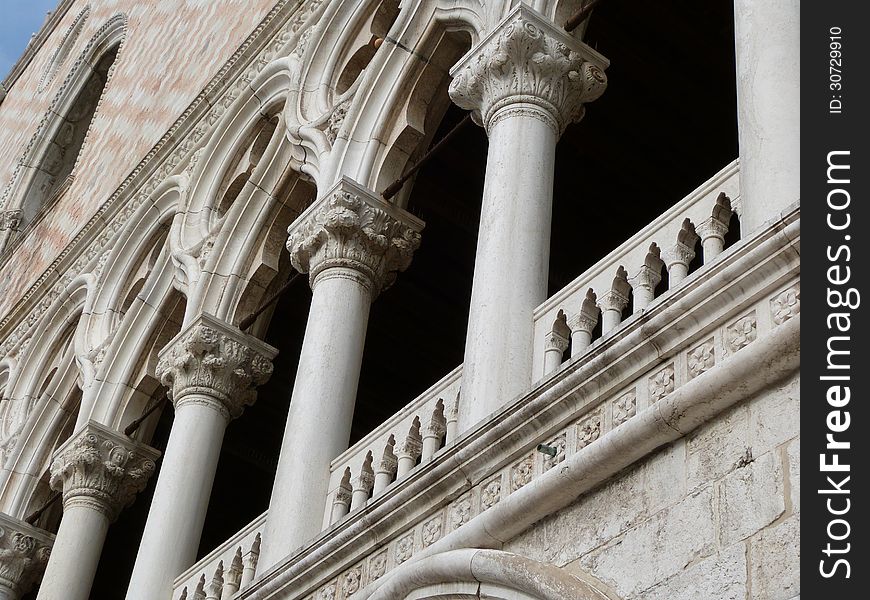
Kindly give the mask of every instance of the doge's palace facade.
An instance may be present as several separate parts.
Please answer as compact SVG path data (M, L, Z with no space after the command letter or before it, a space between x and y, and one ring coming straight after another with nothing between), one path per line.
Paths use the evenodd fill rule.
M800 349L799 10L798 0L639 3L623 0L481 0L61 0L4 81L0 96L0 599L253 600L389 600L481 598L509 600L799 599L799 353Z

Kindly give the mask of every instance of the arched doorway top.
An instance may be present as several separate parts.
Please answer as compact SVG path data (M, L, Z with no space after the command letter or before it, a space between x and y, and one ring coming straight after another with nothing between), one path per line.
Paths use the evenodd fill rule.
M476 596L507 600L525 599L536 600L614 600L611 596L585 581L558 567L508 552L485 549L462 549L442 553L403 565L390 573L377 588L362 591L351 600L392 600L453 599L465 597L469 592L469 584L477 587Z

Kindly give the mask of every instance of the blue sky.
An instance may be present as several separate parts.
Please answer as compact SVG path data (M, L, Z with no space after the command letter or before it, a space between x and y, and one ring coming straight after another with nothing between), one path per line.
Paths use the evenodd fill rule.
M0 0L0 80L4 79L24 50L31 35L39 29L44 22L47 12L55 8L59 0Z

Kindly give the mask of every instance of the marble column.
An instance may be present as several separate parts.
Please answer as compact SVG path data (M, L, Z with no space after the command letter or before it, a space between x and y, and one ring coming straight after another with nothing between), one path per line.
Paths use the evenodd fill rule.
M56 451L50 470L51 488L62 492L63 514L52 552L37 596L38 600L88 600L109 525L116 519L122 509L132 503L136 495L143 490L155 468L155 462L161 454L157 451L91 420Z
M173 579L195 561L216 471L225 429L231 420L241 415L245 406L254 402L256 386L265 382L272 373L272 361L278 350L210 315L200 314L175 337L160 354L157 371L167 389L175 409L175 416L126 598L130 600L151 600L170 597Z
M800 192L800 0L734 0L738 128L739 134L741 213L741 229L744 236L751 233L786 207L799 200Z
M370 305L379 292L393 282L397 272L407 268L420 241L421 221L345 177L324 194L296 220L289 230L288 246L293 266L302 273L309 273L312 299L264 534L258 570L264 572L319 533L325 512L330 462L348 447Z
M555 146L565 127L583 116L583 104L599 97L606 87L606 59L548 21L526 5L520 4L453 68L449 95L458 106L473 111L474 120L487 130L489 145L465 352L459 423L462 432L532 386L533 309L546 299L547 293Z
M0 513L0 600L17 600L32 589L36 582L40 580L47 564L55 536L13 517Z

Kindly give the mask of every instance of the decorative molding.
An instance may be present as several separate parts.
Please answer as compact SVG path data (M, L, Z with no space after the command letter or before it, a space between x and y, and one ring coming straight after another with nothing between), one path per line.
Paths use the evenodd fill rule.
M715 353L714 340L711 338L693 349L687 355L687 364L690 378L696 377L714 367L716 362Z
M568 124L581 120L584 112L583 104L597 99L604 91L608 82L604 72L609 63L604 57L558 28L526 5L521 4L450 71L454 78L449 87L450 98L462 108L472 110L476 121L490 131L498 120L511 114L519 114L543 120L560 135Z
M727 328L725 342L727 351L732 354L747 346L757 339L757 318L754 310L751 313L739 319Z
M302 214L288 229L287 247L291 254L291 262L298 271L309 274L312 290L322 277L330 277L325 273L335 266L351 270L360 275L359 283L371 289L373 297L393 283L398 272L409 267L414 251L419 247L424 223L409 213L387 202L347 177L343 178Z
M264 342L208 314L201 314L186 327L160 352L157 373L162 383L169 388L169 394L177 410L186 402L205 403L222 413L228 420L240 416L246 406L255 401L255 387L267 382L273 370L272 360L277 354L277 350Z
M660 400L675 390L675 373L674 364L671 363L659 370L649 378L649 399L651 404Z
M89 421L83 428L59 448L54 455L50 470L50 485L52 489L63 492L63 503L65 511L72 506L86 506L103 513L112 521L116 519L121 510L133 502L136 495L143 490L155 468L155 461L160 457L160 452L125 436L93 421Z
M780 325L800 313L800 288L799 284L787 289L779 294L770 301L770 308L773 321L776 325Z
M14 598L26 594L41 577L48 560L55 536L0 512L0 590L6 589Z

